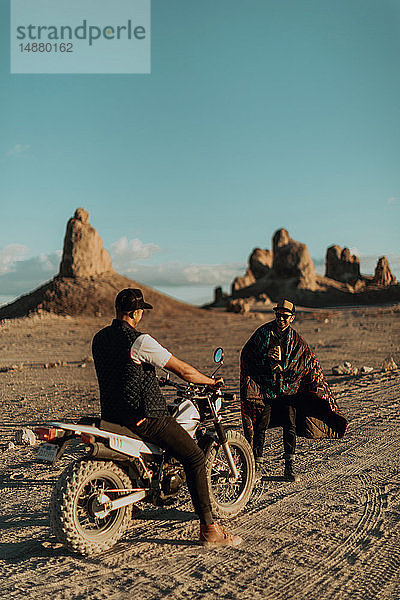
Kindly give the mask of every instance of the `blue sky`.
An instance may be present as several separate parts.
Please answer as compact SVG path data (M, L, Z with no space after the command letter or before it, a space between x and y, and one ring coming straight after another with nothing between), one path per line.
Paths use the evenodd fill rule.
M152 72L148 75L11 75L9 49L9 2L0 0L1 29L0 76L1 134L0 138L1 198L0 244L0 297L15 296L50 278L57 270L66 223L79 205L89 210L91 222L111 252L116 269L157 287L225 284L242 271L253 247L271 248L271 236L280 226L288 229L293 238L306 243L313 258L322 259L328 246L334 243L356 249L364 261L385 254L391 258L394 270L399 275L400 155L400 3L396 0L271 0L225 1L152 0L151 54Z

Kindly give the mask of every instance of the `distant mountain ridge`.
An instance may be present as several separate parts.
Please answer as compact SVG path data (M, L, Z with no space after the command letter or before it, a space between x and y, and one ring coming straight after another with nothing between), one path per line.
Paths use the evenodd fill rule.
M383 256L378 259L373 275L363 275L360 271L360 259L347 248L334 245L327 249L325 260L325 276L316 273L313 261L305 244L294 240L286 229L279 229L274 234L272 240L272 249L254 248L248 259L248 266L244 275L236 277L232 282L230 295L223 293L220 287L215 290L214 302L208 306L226 306L231 309L233 301L247 299L253 301L259 299L277 301L282 298L287 298L297 304L309 307L316 307L361 304L380 304L400 301L400 286L392 272L387 257Z

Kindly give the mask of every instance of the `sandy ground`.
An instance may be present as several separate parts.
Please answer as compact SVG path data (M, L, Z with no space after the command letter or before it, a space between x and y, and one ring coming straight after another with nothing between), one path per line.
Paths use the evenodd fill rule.
M35 461L36 447L5 449L18 427L39 425L49 419L73 419L98 412L97 387L92 363L83 361L89 356L92 334L106 323L103 318L90 320L43 316L3 323L0 327L0 366L22 365L20 370L0 372L1 423L0 428L1 567L0 596L9 599L32 598L114 600L129 598L152 600L163 599L283 599L400 600L400 527L399 420L400 370L384 373L379 368L389 354L400 364L400 306L300 311L295 326L315 350L327 375L337 362L350 359L354 366L374 366L371 374L356 376L328 376L331 386L350 424L343 440L299 440L297 466L302 480L297 483L283 483L281 430L275 430L268 434L264 475L245 511L229 523L229 528L245 538L238 548L206 549L196 544L198 523L185 493L173 508L159 509L143 504L143 510L121 542L106 554L88 559L69 553L50 535L48 525L48 503L53 483L74 455L68 454L52 468ZM200 310L188 321L182 317L163 323L154 315L143 322L142 330L150 332L178 356L210 373L213 349L220 344L226 349L223 373L229 390L238 392L238 360L240 348L256 327L272 316L267 312L242 316ZM240 424L238 402L226 407L225 423ZM66 365L45 369L42 364L63 361Z

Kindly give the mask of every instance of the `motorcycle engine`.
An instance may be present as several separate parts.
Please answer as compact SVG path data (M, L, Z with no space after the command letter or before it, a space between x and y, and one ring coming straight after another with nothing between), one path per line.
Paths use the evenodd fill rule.
M176 496L186 479L184 470L181 464L172 458L164 465L160 485L160 498L163 500Z

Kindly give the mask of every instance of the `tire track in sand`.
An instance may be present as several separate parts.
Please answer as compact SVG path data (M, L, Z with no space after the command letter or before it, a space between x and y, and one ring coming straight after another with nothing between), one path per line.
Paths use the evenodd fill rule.
M370 486L369 478L361 473L359 477L365 487L366 498L363 513L354 530L336 549L327 556L322 565L316 567L312 576L308 573L304 573L292 579L282 586L269 597L270 600L279 600L287 598L294 587L302 589L302 598L315 598L316 593L323 593L325 598L336 598L335 590L343 588L344 582L338 583L341 578L341 566L345 560L352 565L358 560L359 556L369 544L369 540L379 535L380 526L383 522L384 511L387 506L387 491L386 486ZM392 574L392 569L386 569L390 567L391 561L386 560L385 564L379 563L381 578L389 580ZM375 552L375 547L372 551L374 555L374 564L376 567ZM367 600L364 595L363 599Z

